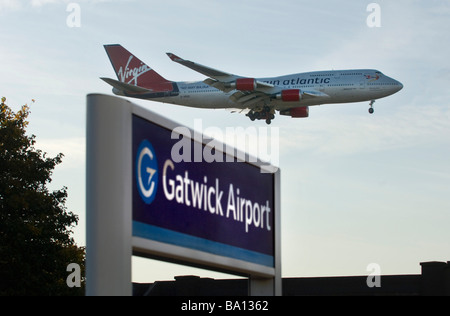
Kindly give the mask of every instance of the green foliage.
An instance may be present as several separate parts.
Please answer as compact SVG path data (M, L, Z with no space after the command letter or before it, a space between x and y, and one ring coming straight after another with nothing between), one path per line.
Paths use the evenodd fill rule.
M15 113L5 104L7 98L2 98L0 108L0 295L83 295L83 288L69 288L66 284L66 279L69 274L66 270L68 264L77 263L84 267L84 249L77 247L71 235L71 230L78 222L78 217L65 207L67 196L67 187L50 192L46 185L50 183L53 170L62 160L64 154L60 154L53 158L46 157L46 153L34 148L35 142L35 136L26 136L27 119L31 109L26 105L22 106L20 110Z

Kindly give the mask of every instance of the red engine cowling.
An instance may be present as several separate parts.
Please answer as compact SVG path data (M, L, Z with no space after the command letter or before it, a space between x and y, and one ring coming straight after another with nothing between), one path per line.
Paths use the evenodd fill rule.
M285 111L281 111L280 114L283 115L287 115L292 117L293 118L304 118L309 117L309 107L297 107Z
M239 78L241 79L237 79L234 85L235 85L235 89L242 91L252 91L256 90L257 84L255 79L253 78Z
M302 96L301 91L298 89L288 89L290 90L285 90L281 91L281 93L276 96L277 98L278 99L283 101L284 102L298 102L301 100Z

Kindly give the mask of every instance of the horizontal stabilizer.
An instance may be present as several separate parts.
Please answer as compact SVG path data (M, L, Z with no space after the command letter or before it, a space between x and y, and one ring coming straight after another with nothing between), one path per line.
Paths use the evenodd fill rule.
M137 93L144 93L153 92L153 90L148 89L133 85L129 84L123 82L108 78L99 78L101 79L115 88L121 91Z

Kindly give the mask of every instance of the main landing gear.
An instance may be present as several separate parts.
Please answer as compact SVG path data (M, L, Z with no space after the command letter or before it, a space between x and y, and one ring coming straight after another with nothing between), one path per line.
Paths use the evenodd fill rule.
M375 103L375 100L371 100L369 104L370 107L368 111L369 111L370 114L373 114L374 112L373 104Z
M264 106L260 111L251 110L247 115L252 121L257 120L265 120L267 125L271 124L271 122L275 117L274 110L272 109L268 106Z

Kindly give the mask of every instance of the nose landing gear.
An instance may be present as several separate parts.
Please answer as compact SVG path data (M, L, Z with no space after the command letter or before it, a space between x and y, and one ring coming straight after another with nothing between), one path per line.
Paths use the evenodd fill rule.
M370 107L368 111L369 111L370 114L373 114L374 112L373 104L375 103L375 100L371 100L369 104Z

